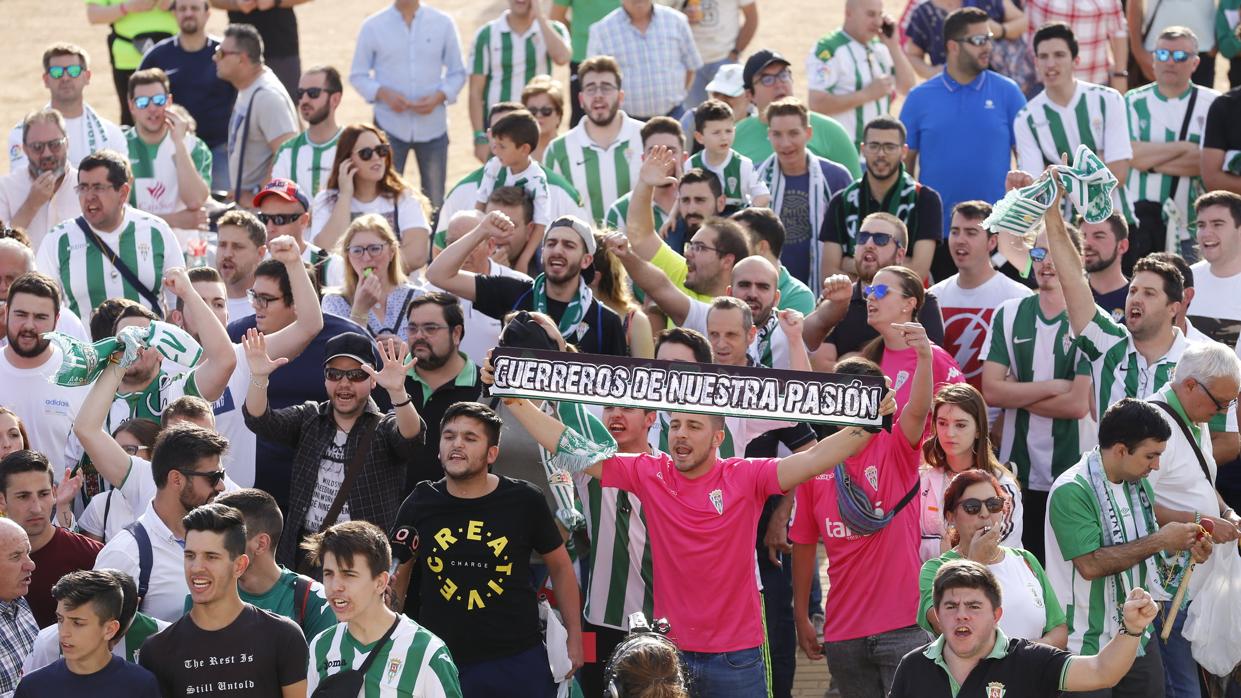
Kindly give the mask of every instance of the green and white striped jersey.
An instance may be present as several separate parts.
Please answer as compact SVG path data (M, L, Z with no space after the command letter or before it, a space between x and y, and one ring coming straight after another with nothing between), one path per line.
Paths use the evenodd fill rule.
M878 77L895 76L893 59L887 47L877 37L866 44L859 42L841 28L819 40L806 61L806 74L810 91L818 91L836 95L850 94L861 91ZM892 97L888 95L861 105L849 111L827 115L837 119L849 134L854 144L861 143L865 124L875 117L890 113Z
M186 208L180 197L177 170L175 159L176 147L169 130L158 144L152 145L142 140L136 128L130 127L125 132L129 158L133 174L133 183L128 204L148 213L165 214L180 211ZM210 187L211 181L212 153L203 141L193 134L187 134L184 143L198 176Z
M519 101L525 85L537 75L551 75L554 64L548 52L539 22L534 21L523 34L518 34L509 24L510 11L505 10L501 16L481 26L475 34L471 54L471 74L485 76L483 95L483 114L488 113L491 105L504 101ZM567 44L571 44L568 30L562 22L548 20L551 27Z
M463 210L474 210L479 189L484 177L485 166L477 169L459 180L447 194L439 212L437 226L433 239L433 245L438 249L443 249L448 224L456 213ZM573 215L587 221L590 217L584 207L578 191L574 187L565 177L548 169L544 163L543 174L546 179L550 211L553 220L562 215ZM505 168L501 168L497 181L496 186L506 186Z
M603 221L608 209L618 198L629 192L638 179L643 147L640 133L642 124L619 111L616 118L621 119L622 126L615 140L607 145L596 144L585 131L588 120L584 119L575 127L550 143L544 157L544 168L550 173L558 173L568 179L574 188L585 196L587 209L596 225Z
M310 643L310 665L307 672L307 695L312 694L324 679L343 670L359 669L372 650L380 652L366 672L360 698L460 698L461 694L457 668L446 645L436 636L402 614L400 624L382 648L359 644L348 631L348 623L340 623L318 634Z
M1162 94L1154 82L1126 93L1125 98L1130 133L1133 141L1148 143L1170 143L1178 141L1191 91L1198 91L1186 134L1186 140L1195 144L1201 144L1208 109L1219 93L1211 89L1193 85L1177 98L1169 99ZM1136 201L1148 201L1161 203L1169 198L1174 176L1134 169L1130 173L1125 186L1125 194L1130 206ZM1192 202L1205 191L1201 177L1182 177L1175 198L1175 203L1192 233L1196 215Z
M85 235L73 218L60 223L49 232L41 244L36 256L37 268L59 281L66 297L69 309L80 317L89 317L94 308L106 299L123 297L150 306L135 287L131 285ZM125 204L122 221L116 230L111 232L95 231L106 246L133 271L143 285L159 294L165 270L185 265L182 250L171 229L163 219ZM158 313L162 312L160 308L151 308Z
M1142 588L1151 592L1157 600L1168 598L1158 579L1148 579L1148 564L1139 564L1118 574L1087 580L1075 567L1072 560L1102 547L1103 535L1101 507L1087 476L1086 455L1057 479L1050 490L1045 531L1047 554L1046 572L1060 602L1064 604L1069 634L1068 650L1076 654L1089 655L1097 653L1115 634L1118 606L1108 595L1109 582L1120 583L1122 594L1133 588ZM1138 538L1135 516L1143 516L1138 488L1145 490L1147 502L1155 502L1154 492L1145 477L1135 483L1105 483L1106 492L1120 520L1113 534L1117 543L1132 542ZM1151 637L1148 631L1141 640L1143 648Z
M337 143L342 129L338 129L336 133L326 142L320 144L312 142L309 138L308 131L303 131L284 143L277 152L273 166L271 178L283 178L293 180L312 199L325 188L330 178L331 170L334 161Z
M1013 120L1018 168L1027 172L1040 173L1050 164L1061 164L1061 153L1073 154L1079 144L1085 144L1106 163L1132 159L1132 149L1124 97L1113 88L1077 80L1074 94L1066 108L1053 103L1045 91L1032 98ZM1113 196L1114 206L1123 207L1122 190L1118 187Z
M1097 414L1101 417L1110 405L1126 397L1146 399L1169 382L1181 355L1189 344L1179 329L1174 329L1175 337L1173 343L1164 356L1151 364L1136 350L1130 333L1127 328L1113 320L1110 314L1097 306L1095 317L1084 329L1078 339L1079 348L1091 364L1091 372L1097 399Z
M1057 379L1071 380L1080 375L1089 376L1091 365L1079 349L1072 334L1066 311L1053 318L1044 317L1037 295L1005 301L997 308L991 322L990 334L982 360L1004 365L1019 382L1039 382ZM1055 478L1078 461L1082 452L1093 448L1097 440L1095 422L1089 415L1081 420L1048 418L1023 409L1007 408L1004 413L1000 461L1014 464L1022 487L1044 492L1049 491Z
M743 207L750 205L754 198L771 195L767 186L756 174L756 168L750 159L730 149L725 161L718 167L712 166L707 162L705 149L690 157L689 168L699 168L714 173L719 179L728 206Z
M608 228L624 232L627 227L627 216L632 193L625 194L616 200L608 210L604 220L604 225ZM656 204L653 208L655 231L661 230L670 215Z
M636 611L642 611L648 618L653 617L653 564L652 551L641 503L635 495L615 488L603 487L597 478L577 473L574 477L583 515L587 518L591 539L591 571L585 595L584 617L592 624L628 631L628 616Z

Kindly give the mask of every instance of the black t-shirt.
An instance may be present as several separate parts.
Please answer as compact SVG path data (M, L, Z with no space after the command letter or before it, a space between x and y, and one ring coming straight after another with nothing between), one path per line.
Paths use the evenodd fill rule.
M289 8L274 8L267 10L255 10L249 13L230 11L228 15L230 23L241 23L253 25L262 37L264 45L264 58L299 56L299 41L297 20L294 11Z
M846 315L827 336L824 341L835 345L838 358L848 353L860 351L866 343L880 335L867 322L866 302L861 293L861 283L854 283L852 296ZM935 344L942 346L944 342L943 322L936 295L928 291L917 319L925 328L928 336Z
M1203 148L1213 148L1226 151L1241 149L1241 88L1236 88L1214 99L1209 109L1204 131L1202 144Z
M113 656L103 669L91 674L83 675L70 672L63 658L22 678L13 698L46 698L50 696L104 698L160 698L160 687L152 673L139 666Z
M281 698L283 687L305 680L308 661L308 646L300 628L292 620L244 603L242 613L228 626L215 632L199 629L188 613L144 643L139 656L140 664L155 675L164 696L197 695L263 697Z
M943 242L943 208L940 194L930 187L921 184L914 200L914 209L899 217L909 226L911 220L915 223L909 231L912 240L906 249L912 249L914 241L930 240L938 244ZM819 241L838 243L844 248L844 256L854 256L856 241L856 230L861 226L861 220L850 222L845 221L843 196L846 192L842 190L832 197L820 231ZM888 210L883 202L875 201L870 186L860 186L858 190L867 199L859 209L868 213L881 212ZM889 200L897 194L895 185L884 198Z
M393 554L402 563L415 558L421 573L419 622L445 642L458 665L517 654L542 642L536 595L528 565L531 549L545 555L564 544L540 491L528 482L500 476L495 491L474 499L461 499L448 493L445 480L419 483L401 506L392 536Z
M958 698L990 698L995 695L1007 698L1040 698L1060 695L1060 681L1066 663L1074 657L1071 653L1051 646L1022 639L1009 639L1005 657L983 659L972 671L954 695ZM888 698L954 698L947 672L924 654L928 646L922 646L904 656L897 669Z
M485 315L502 320L511 310L534 310L533 282L513 277L480 275L475 277L475 295L474 308ZM622 322L617 314L596 300L587 308L583 321L587 327L586 333L576 345L580 352L621 356L628 354ZM559 323L569 304L548 298L547 307L548 315Z
M439 437L442 418L448 407L458 402L478 401L481 394L482 385L475 371L473 381L460 386L455 379L435 390L428 399L424 397L423 384L407 376L405 383L406 391L413 400L413 405L425 423L424 440L416 446L419 454L407 464L408 468L403 496L407 496L416 484L424 480L437 480L443 477L443 469L439 459Z
M1130 287L1126 284L1113 291L1105 293L1100 293L1091 288L1092 293L1095 303L1105 311L1109 313L1114 321L1123 325L1125 320L1125 305Z

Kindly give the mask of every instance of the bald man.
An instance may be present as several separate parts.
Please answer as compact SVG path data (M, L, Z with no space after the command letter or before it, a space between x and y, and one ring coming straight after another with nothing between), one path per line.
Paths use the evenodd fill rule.
M489 350L497 345L502 325L500 321L475 310L470 300L459 298L465 321L464 333L459 348L476 366L483 366ZM507 256L506 251L497 248L494 240L488 239L473 250L462 266L462 270L481 275L505 276L529 280L528 276L512 269L502 262ZM475 210L462 210L452 216L445 232L445 246L453 243L477 227L485 214ZM488 209L507 210L501 205L489 204ZM427 290L441 290L428 283Z
M31 650L39 629L29 605L24 597L28 592L35 565L31 557L31 545L27 534L21 526L7 518L0 518L0 620L0 686L0 696L11 696L21 677L21 668L26 656Z

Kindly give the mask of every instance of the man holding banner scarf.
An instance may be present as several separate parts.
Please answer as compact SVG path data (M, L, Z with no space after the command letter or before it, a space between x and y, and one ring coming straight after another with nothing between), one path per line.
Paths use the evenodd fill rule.
M505 214L492 210L475 229L447 247L433 260L426 273L427 280L436 286L473 303L475 309L491 317L502 320L510 311L525 310L546 313L556 321L564 338L584 352L622 356L628 353L621 319L617 314L594 299L588 283L587 269L593 274L591 266L596 247L594 234L589 224L573 216L562 216L547 226L542 245L543 272L533 280L476 274L462 269L473 250L494 236L500 246L507 245L515 226Z
M504 399L506 406L543 447L555 451L558 464L567 470L600 478L603 485L634 493L642 500L653 545L655 615L667 617L690 674L693 696L766 695L766 671L762 655L764 634L751 540L767 496L786 493L863 449L876 436L861 427L845 427L806 451L781 459L718 458L718 450L724 438L724 417L684 412L669 413L669 454L615 454L614 449L594 444L524 398ZM895 402L889 390L879 410L884 417L895 411ZM492 383L490 363L482 376L485 383Z

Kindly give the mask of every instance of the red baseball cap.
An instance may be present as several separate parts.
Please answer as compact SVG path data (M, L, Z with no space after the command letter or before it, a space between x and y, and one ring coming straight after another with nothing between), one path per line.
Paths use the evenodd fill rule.
M283 178L276 178L269 181L254 197L252 203L252 208L258 208L262 200L270 194L288 202L295 202L301 204L304 210L309 211L310 207L309 200L294 181Z

